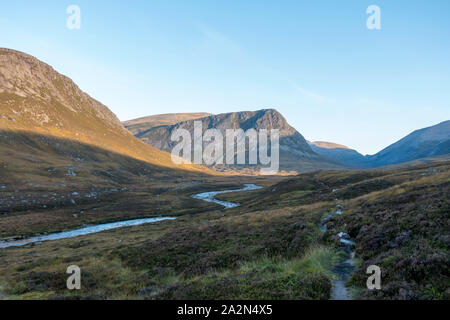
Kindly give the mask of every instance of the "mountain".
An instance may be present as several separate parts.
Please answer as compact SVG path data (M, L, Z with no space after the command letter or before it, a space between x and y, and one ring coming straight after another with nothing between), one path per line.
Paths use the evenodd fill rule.
M156 149L149 148L136 139L124 128L119 120L108 108L79 89L73 81L57 72L53 68L29 55L8 49L0 49L0 128L4 130L22 130L30 132L45 134L89 144L126 155L155 164L171 166L170 157Z
M118 183L145 175L149 177L181 175L175 170L182 169L197 171L208 171L202 168L186 165L177 167L172 161L170 155L146 144L132 135L108 108L79 89L72 80L58 73L50 66L27 54L8 49L0 49L0 176L2 184L21 189L26 187L25 181L30 185L46 186L50 189L63 185L69 185L66 180L72 178L74 184L111 184Z
M402 139L391 145L374 155L366 157L370 167L376 167L402 163L424 158L433 157L448 154L450 153L450 120L447 120L436 125L418 130L413 132Z
M313 146L325 149L350 149L349 147L339 144L330 142L320 141L315 141L313 142L307 141L310 146L312 145Z
M363 168L368 164L364 156L355 150L351 149L346 146L329 142L317 141L315 142L308 142L313 151L323 156L345 163L352 166L360 168Z
M360 168L374 168L399 164L412 165L419 163L433 161L437 161L448 158L445 156L450 154L450 121L448 120L433 126L417 130L374 155L368 155L364 156L356 151L345 146L329 142L309 142L312 149L317 153L326 157ZM425 161L416 161L423 159Z
M254 129L258 131L261 129L266 129L270 132L271 129L280 129L280 170L302 172L320 169L337 169L346 167L343 164L315 153L308 144L302 135L289 125L286 120L280 113L273 109L267 109L263 110L227 113L216 115L211 115L196 120L202 122L203 132L208 129L218 129L224 137L226 129L242 129L245 131L249 129ZM174 131L178 129L187 129L193 137L194 125L194 121L193 119L172 124L153 127L135 135L150 145L162 150L170 152L177 143L171 141L171 137ZM233 170L257 168L261 166L234 166ZM218 165L213 167L218 170L225 170L231 168Z
M123 124L131 133L135 135L143 132L155 127L163 125L171 125L180 122L190 120L197 119L205 117L212 115L208 113L174 113L172 114L164 114L149 116L123 122Z

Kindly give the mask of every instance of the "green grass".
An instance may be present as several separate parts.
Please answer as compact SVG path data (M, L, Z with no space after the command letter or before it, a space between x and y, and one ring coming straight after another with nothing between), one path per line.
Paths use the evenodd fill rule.
M356 270L349 282L352 296L358 299L447 299L449 278L448 269L448 236L450 172L449 163L433 164L436 174L428 174L430 165L383 172L348 172L328 171L301 175L283 179L258 181L268 186L264 189L225 195L228 201L244 202L241 207L221 211L217 206L189 200L189 195L196 192L233 187L238 181L236 177L229 180L207 181L181 189L169 190L163 197L184 200L178 206L191 205L194 213L180 215L177 220L109 231L91 235L0 251L1 291L10 298L25 299L69 298L124 299L329 299L335 277L332 268L343 259L336 236L340 232L347 232L356 242ZM143 183L140 189L130 190L130 202L110 204L118 216L124 217L153 205L145 199L146 189L156 194L163 194L164 190L155 190L153 185ZM70 293L65 287L66 267L74 263L82 268L82 290ZM365 288L367 266L373 264L382 267L382 291L370 292ZM336 192L348 195L349 199L338 201L344 208L344 213L329 220L325 235L318 230L322 217L336 208ZM257 178L239 183L257 182Z
M209 272L207 276L196 276L183 283L172 283L172 290L161 292L159 298L169 298L184 299L188 298L205 299L305 299L327 299L330 295L332 275L331 268L339 261L339 253L333 249L322 247L315 247L306 251L305 255L301 258L286 259L281 257L264 257L239 264L236 269L219 270ZM152 298L158 297L154 292Z

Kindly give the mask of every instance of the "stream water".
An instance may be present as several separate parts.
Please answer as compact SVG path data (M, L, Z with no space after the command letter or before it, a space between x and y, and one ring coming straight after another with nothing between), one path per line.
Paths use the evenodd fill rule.
M351 276L355 270L354 263L355 251L354 253L355 244L350 238L348 234L342 232L337 235L339 237L339 241L343 250L346 254L347 258L332 269L332 272L340 278L337 280L333 281L333 287L332 291L331 300L350 300L347 288L345 284ZM338 205L335 211L324 218L320 226L320 230L323 232L327 232L327 228L326 224L333 216L342 214L342 207Z
M255 190L263 188L263 187L252 184L245 184L243 188L239 189L228 190L222 191L214 191L206 192L198 194L192 196L192 198L209 202L215 203L223 206L227 209L234 208L240 206L240 204L239 203L235 203L224 201L218 200L214 198L216 195L234 192L245 191Z
M171 217L160 217L158 218L150 218L138 219L123 221L101 224L68 231L61 232L45 235L32 237L25 239L10 241L0 242L0 249L11 247L16 247L23 246L28 244L53 240L57 240L76 237L100 232L113 229L125 227L134 226L161 221L168 220L172 220L177 218Z
M96 225L73 230L32 237L26 239L0 242L0 249L11 247L15 247L24 246L28 244L61 239L72 238L118 228L134 226L168 220L177 219L174 217L160 217L156 218L149 218L121 221ZM333 281L332 300L349 300L348 288L344 286L354 271L354 250L355 244L346 233L342 232L338 234L339 240L343 249L347 253L347 258L331 270L340 278L337 280ZM253 184L245 184L244 188L220 191L211 191L192 195L192 198L218 204L223 206L227 209L237 207L241 204L214 199L215 195L234 192L255 190L264 188ZM320 226L321 232L326 232L327 228L326 224L333 216L342 214L342 207L338 205L335 211L324 218Z
M46 241L57 240L71 238L100 232L113 229L134 226L151 223L154 223L160 221L177 219L174 217L160 217L156 218L151 218L137 219L101 224L67 231L32 237L25 239L9 241L0 241L0 249L23 246L33 243L38 243ZM227 208L231 208L239 206L240 204L217 200L213 198L219 194L242 191L256 190L262 188L253 184L245 184L243 188L234 190L214 191L197 194L192 196L193 198L219 204Z

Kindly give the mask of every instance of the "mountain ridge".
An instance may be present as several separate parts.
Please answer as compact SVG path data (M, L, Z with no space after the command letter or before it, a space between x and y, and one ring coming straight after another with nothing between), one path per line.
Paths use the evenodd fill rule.
M18 190L29 188L21 181L26 181L31 185L61 189L68 188L67 180L72 180L71 184L86 188L86 184L97 185L114 185L121 181L138 181L158 176L172 177L195 174L218 175L208 168L188 164L176 165L169 154L150 146L133 136L107 107L84 92L69 78L59 73L49 65L28 54L14 50L0 48L0 174L3 183Z
M323 141L314 141L312 142L308 141L308 144L327 149L350 149L350 148L344 145L339 144L331 142Z
M160 114L149 116L139 118L122 122L125 128L130 131L134 135L139 134L152 128L157 126L166 125L171 125L183 121L202 118L213 114L202 112L198 112L196 113L174 113Z
M450 154L450 119L431 126L416 130L390 145L373 155L366 155L364 156L355 150L330 142L323 142L319 143L309 142L312 149L321 155L363 168L374 168L412 162L420 159L435 158L443 155Z
M416 130L394 143L390 145L374 155L366 156L369 162L371 167L377 167L387 165L392 165L429 157L438 156L450 153L450 119L431 126Z
M346 146L330 142L323 142L325 141L319 143L315 142L309 142L310 146L315 152L324 156L347 164L355 167L356 168L364 168L366 164L366 158L361 154L357 151Z
M176 167L171 160L170 155L150 146L135 138L122 124L112 111L80 89L71 79L59 73L49 65L28 54L10 49L0 48L0 129L18 131L24 131L70 139L120 153L149 163L172 168Z
M188 120L169 125L154 127L135 135L147 143L159 149L170 152L177 143L171 141L170 138L173 132L178 129L186 129L193 134L194 121L201 121L203 126L203 131L210 129L218 129L225 136L226 129L241 129L245 131L249 129L266 129L270 131L272 129L278 129L280 133L280 169L284 171L293 171L302 172L326 168L331 169L346 168L346 165L339 162L322 156L314 152L300 133L290 125L280 113L274 109L263 109L255 111L247 111L224 113L212 115L194 120ZM215 169L223 170L223 167L216 167Z

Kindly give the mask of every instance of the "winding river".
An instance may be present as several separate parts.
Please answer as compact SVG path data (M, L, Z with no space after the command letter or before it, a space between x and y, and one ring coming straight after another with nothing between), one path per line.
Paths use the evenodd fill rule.
M215 199L214 197L219 194L232 193L230 192L248 191L253 190L262 189L263 187L255 185L256 184L244 184L244 187L239 189L235 189L222 191L214 191L206 192L198 194L192 196L192 198L209 202L215 203L223 206L227 209L234 208L240 206L240 204L238 203L234 203Z
M31 243L35 243L53 240L57 240L77 237L80 236L87 235L113 229L125 227L134 226L150 223L154 223L160 221L177 219L173 217L161 217L159 218L149 218L129 220L102 224L61 232L45 235L32 237L25 239L10 241L0 242L0 249L11 247L15 247L24 246Z
M160 217L156 218L151 218L137 219L101 224L67 231L32 237L26 239L0 242L0 249L24 246L33 243L38 243L46 241L65 239L102 232L103 231L126 227L135 226L167 220L172 220L177 219L174 217ZM354 250L355 244L346 233L341 232L338 235L341 246L347 255L346 259L336 266L332 270L340 279L333 281L332 300L350 300L347 287L345 285L348 280L354 271ZM255 190L264 188L253 184L245 184L244 188L220 191L212 191L196 194L191 196L192 198L221 205L226 209L234 208L241 205L238 203L228 202L215 199L216 195L234 192ZM320 226L320 229L324 234L327 230L327 223L333 216L342 214L342 207L338 205L335 211L324 218Z
M40 243L46 241L65 239L102 232L103 231L126 227L135 226L167 220L173 220L177 217L160 217L156 218L149 218L137 219L100 224L67 231L32 237L25 239L9 241L0 241L0 249L24 246L33 243ZM242 191L261 189L262 187L251 184L245 184L243 188L231 190L206 192L194 195L191 197L193 198L222 205L227 209L239 206L241 204L217 200L214 197L219 194Z
M340 245L348 257L346 259L334 267L331 271L339 278L333 281L333 286L331 300L350 300L346 283L353 273L355 269L354 265L355 263L355 251L354 253L355 243L350 238L348 234L342 232L338 234ZM233 192L261 189L262 187L252 184L245 184L244 188L224 191L214 191L206 192L194 195L191 197L200 200L216 203L225 207L226 209L238 207L240 204L215 199L215 195ZM327 231L327 227L326 223L333 217L337 215L341 215L343 213L342 206L337 205L333 213L330 214L324 218L320 226L320 230L324 233Z
M135 226L167 220L172 220L177 219L174 217L160 217L156 218L151 218L137 219L101 224L67 231L32 237L26 239L0 242L0 249L24 246L33 243L38 243L46 241L65 239L102 232L103 231L126 227ZM333 281L332 300L350 300L348 290L345 285L348 280L354 271L354 248L355 244L346 233L341 232L338 235L341 246L347 255L346 259L336 266L332 270L340 279ZM253 184L245 184L244 188L220 191L212 191L196 194L191 196L192 198L221 205L226 209L234 208L241 205L238 203L228 202L215 199L216 195L234 192L255 190L264 188ZM323 232L327 231L327 223L333 216L342 214L342 207L338 205L335 211L324 218L319 228Z

